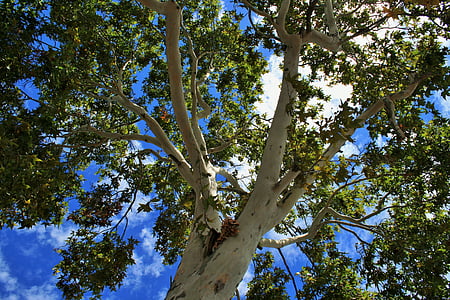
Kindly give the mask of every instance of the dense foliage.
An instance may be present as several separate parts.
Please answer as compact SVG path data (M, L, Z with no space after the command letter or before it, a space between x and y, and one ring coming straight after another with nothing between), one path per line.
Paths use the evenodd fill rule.
M29 228L38 224L55 225L70 221L80 228L69 237L65 248L58 250L63 260L53 269L66 299L82 299L85 292L100 297L105 287L116 290L127 272L137 240L127 236L126 224L129 213L156 213L158 217L153 225L157 249L168 265L176 262L189 244L201 237L205 260L245 228L236 229L241 224L258 227L253 221L244 222L249 210L264 204L255 202L262 177L273 179L276 196L266 210L276 233L297 239L283 240L283 245L294 244L307 262L299 267L275 262L271 252L256 253L253 260L255 277L249 284L248 299L288 299L286 288L293 282L297 299L442 299L450 297L450 155L450 120L437 109L435 98L449 96L448 50L445 46L450 34L450 8L448 2L435 0L295 1L200 1L180 0L176 5L182 20L170 24L172 1L90 0L61 1L49 0L3 0L0 4L0 164L0 228ZM264 89L261 78L268 70L269 55L285 57L280 99L274 116L258 112ZM324 111L334 100L319 83L324 82L338 89L343 85L352 87L351 96L334 106L334 114ZM343 231L358 238L355 253L344 253L336 239ZM91 165L97 169L98 182L87 188L81 172ZM262 239L259 248L281 248L275 241ZM356 145L360 149L350 154L339 151L343 145ZM269 148L277 137L281 139L278 153ZM290 91L286 104L282 104L283 91ZM298 47L297 62L289 55ZM288 69L291 61L302 71ZM215 284L215 293L223 287Z

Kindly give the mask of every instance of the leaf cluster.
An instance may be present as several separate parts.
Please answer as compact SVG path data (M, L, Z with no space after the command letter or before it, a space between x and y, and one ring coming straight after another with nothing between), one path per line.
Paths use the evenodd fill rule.
M130 237L126 242L116 232L108 232L102 235L86 229L76 231L68 238L66 248L56 250L62 257L62 261L54 267L54 272L58 277L57 285L63 292L65 299L84 299L84 293L92 293L91 299L101 299L101 294L106 287L113 291L117 290L126 274L125 272L128 266L135 263L132 257L133 249L138 242Z

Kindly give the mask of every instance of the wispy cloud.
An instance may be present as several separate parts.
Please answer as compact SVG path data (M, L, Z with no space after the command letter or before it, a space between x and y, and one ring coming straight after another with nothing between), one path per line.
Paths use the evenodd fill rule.
M348 158L349 157L353 155L357 155L360 154L360 151L356 145L348 141L347 141L341 149L343 155Z
M21 283L19 278L18 278L13 275L9 266L5 260L2 252L0 252L0 299L9 300L23 300L56 300L61 298L60 294L57 290L53 281L53 278L49 278L48 282L44 283L41 285L36 285L29 287Z
M7 292L11 292L17 290L18 284L18 280L10 274L10 270L8 265L4 259L3 255L0 251L0 286L2 287L0 290L2 290L2 289Z
M38 225L28 230L18 231L19 234L31 235L35 235L35 237L40 244L45 245L50 245L55 248L62 247L65 243L65 241L69 236L72 231L76 229L74 225L70 223L65 223L58 227L51 226L47 227L42 225Z
M164 300L166 297L166 293L167 295L168 289L166 288L163 289L158 292L158 294L157 299L160 300Z
M257 104L257 110L262 114L266 113L269 118L273 116L277 103L280 90L280 86L282 78L282 71L280 67L282 62L282 58L275 55L271 55L269 59L269 72L262 76L263 90L262 102Z
M280 92L280 87L282 79L282 71L281 67L284 58L272 54L269 58L268 63L269 61L268 73L264 74L262 78L263 90L262 102L257 104L257 109L261 114L265 113L268 117L272 117L274 113ZM340 84L330 84L330 82L325 80L317 81L312 82L313 86L320 88L327 95L331 96L332 100L327 102L321 101L323 108L322 116L328 117L337 112L340 102L345 100L351 97L353 90L352 86ZM303 76L309 75L311 71L309 67L299 68L299 74ZM315 100L311 103L315 103L319 100Z
M147 228L143 228L140 232L139 236L141 241L139 248L140 251L135 251L133 257L135 261L135 265L131 266L129 270L128 275L124 282L125 285L133 286L136 290L141 286L145 277L157 278L160 277L167 267L163 263L163 259L154 249L156 240L151 231Z
M239 284L237 289L239 293L240 296L246 295L246 294L248 290L248 283L253 279L254 275L253 269L251 263L250 265L243 277L242 281Z
M444 117L450 117L450 97L443 97L441 94L441 92L436 92L435 94L431 96L431 99L434 104L435 104L437 109L441 112Z

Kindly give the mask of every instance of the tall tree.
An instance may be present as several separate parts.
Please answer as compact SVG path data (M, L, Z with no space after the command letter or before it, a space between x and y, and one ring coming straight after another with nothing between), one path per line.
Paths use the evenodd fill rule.
M116 290L132 261L135 238L125 238L127 217L131 213L159 212L153 231L157 239L156 248L170 265L182 257L166 299L230 299L254 257L256 275L249 288L248 299L286 299L285 285L296 277L303 282L296 290L298 299L411 298L440 299L450 297L448 277L450 269L449 162L450 138L449 122L434 106L433 95L447 96L449 79L445 60L448 50L442 43L449 37L450 9L445 1L339 1L239 0L231 1L87 0L65 1L43 0L5 0L0 3L1 31L0 191L0 227L28 228L37 224L56 225L66 221L75 223L79 229L68 238L66 247L58 250L63 260L54 268L66 299L81 299L87 291L99 297L105 287ZM283 57L282 80L273 117L257 111L263 89L261 77L267 70L267 53ZM257 248L280 248L294 244L310 261L295 274L274 267L271 253L254 255ZM334 114L324 114L324 107L333 100L316 83L352 86L351 97L341 100ZM358 260L339 250L336 232L345 231L360 239ZM92 165L98 167L99 181L90 189L83 189L81 171ZM359 146L359 152L346 156L340 149L348 142ZM278 240L263 237L271 229L285 237ZM374 236L364 241L359 235L365 230ZM151 199L135 208L139 197Z

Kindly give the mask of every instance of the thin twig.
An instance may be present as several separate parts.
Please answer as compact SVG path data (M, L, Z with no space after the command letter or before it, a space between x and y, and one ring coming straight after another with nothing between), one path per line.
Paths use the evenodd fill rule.
M293 275L282 251L280 248L277 248L278 252L280 255L282 259L283 263L285 266L293 283L294 288L296 296L297 294L298 296L298 290L295 279L294 275Z

